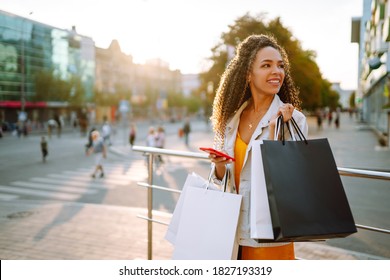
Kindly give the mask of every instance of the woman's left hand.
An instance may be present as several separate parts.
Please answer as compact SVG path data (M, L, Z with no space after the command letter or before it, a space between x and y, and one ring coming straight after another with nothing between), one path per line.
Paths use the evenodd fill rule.
M276 121L279 116L282 115L283 117L284 122L285 122L289 121L292 117L294 111L294 107L292 104L286 103L279 107L279 109L276 115L273 116L270 121L270 134L269 139L273 139L274 131L276 125Z
M283 115L283 119L285 123L286 122L289 121L292 117L292 115L294 111L294 106L288 103L286 103L279 107L278 114L277 112L277 117L281 115Z

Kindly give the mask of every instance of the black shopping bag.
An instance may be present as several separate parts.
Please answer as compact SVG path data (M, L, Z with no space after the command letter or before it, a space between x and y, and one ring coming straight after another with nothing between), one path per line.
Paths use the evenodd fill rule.
M300 241L321 240L348 236L357 231L351 211L329 143L327 139L320 139L306 140L293 119L293 125L303 141L285 141L283 124L281 129L282 135L282 141L263 141L261 148L265 177L275 241Z

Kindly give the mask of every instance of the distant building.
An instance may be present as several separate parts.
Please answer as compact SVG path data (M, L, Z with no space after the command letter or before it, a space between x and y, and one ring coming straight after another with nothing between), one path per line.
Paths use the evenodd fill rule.
M182 77L182 91L184 96L190 96L192 92L200 87L201 83L198 74L183 74Z
M96 47L96 76L95 87L97 91L104 92L109 95L118 93L119 94L121 90L126 89L130 89L132 85L134 77L135 67L132 56L122 53L121 49L117 40L113 40L109 47L110 48L105 49Z
M173 93L183 93L183 88L188 95L198 84L195 75L183 84L181 71L177 70L170 70L168 63L158 59L149 60L143 65L135 64L131 55L123 53L117 40L113 40L108 49L96 47L92 38L78 34L75 27L70 30L61 29L0 10L0 121L16 122L19 111L26 112L29 119L39 122L46 121L51 115L60 113L66 117L74 115L76 110L81 108L72 108L66 98L79 101L80 106L86 106L98 123L105 115L112 120L118 115L116 111L120 109L120 104L128 104L129 110L144 114L151 111L153 116L166 115L168 106L168 94ZM41 73L58 78L60 82L55 86L61 86L61 81L70 82L76 84L68 91L63 87L70 94L61 99L56 94L43 95L44 99L39 99L37 78ZM96 97L100 98L99 108L95 105ZM46 80L41 78L41 85L47 86ZM150 106L146 111L144 105L147 101ZM51 89L55 94L58 87Z
M337 83L332 83L332 89L338 93L340 97L339 102L343 109L347 109L350 108L350 97L354 90L348 90L342 89L339 82L335 82Z
M48 111L41 108L50 108L50 102L37 102L36 98L37 90L37 76L41 73L47 73L68 81L76 75L80 78L85 95L86 100L92 100L95 75L95 48L94 41L89 37L78 34L74 27L70 30L61 29L38 22L0 10L0 117L12 122L16 121L16 110L26 111L30 120L38 121L43 118L42 114ZM63 103L53 102L53 107L60 107Z
M358 88L356 96L356 101L361 111L361 118L379 133L384 134L388 132L390 126L388 116L390 108L389 90L390 84L390 55L389 51L390 33L390 1L380 0L373 1L369 0L363 0L363 13L362 17L356 17L352 18L351 42L359 44L359 53Z

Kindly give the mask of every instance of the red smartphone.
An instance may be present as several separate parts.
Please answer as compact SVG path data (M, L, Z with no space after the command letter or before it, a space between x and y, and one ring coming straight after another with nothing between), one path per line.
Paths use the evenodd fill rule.
M208 153L217 155L217 156L221 157L225 157L227 159L231 159L229 160L235 161L235 159L227 154L220 151L216 150L212 148L206 147L200 147L199 149Z

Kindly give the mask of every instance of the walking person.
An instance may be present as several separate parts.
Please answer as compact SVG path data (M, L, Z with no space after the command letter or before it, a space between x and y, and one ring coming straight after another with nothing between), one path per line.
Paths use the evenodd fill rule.
M148 135L146 136L145 143L147 147L156 147L156 137L155 128L152 126L149 127ZM145 156L146 164L148 164L148 154L146 153L142 154ZM151 155L150 153L149 158Z
M327 117L328 119L328 126L330 127L332 125L333 117L333 111L330 109L329 109Z
M156 147L156 136L155 129L152 125L150 128L149 126L149 131L147 136L146 139L146 146L151 147Z
M60 138L62 133L62 125L63 127L62 121L62 117L58 115L56 115L54 116L54 120L56 123L57 133L57 137Z
M322 130L322 124L323 112L321 108L317 108L316 112L317 126L317 130Z
M183 128L183 132L186 146L190 145L189 144L189 135L191 131L191 127L190 123L189 118L186 118Z
M277 117L282 115L286 122L293 117L301 130L306 136L308 128L306 117L299 111L300 103L297 90L290 74L290 67L287 55L285 51L272 36L260 35L250 35L239 45L235 56L223 74L214 100L212 116L215 148L224 151L235 158L234 162L223 157L210 154L209 158L212 163L212 178L215 184L221 184L226 173L228 186L232 192L238 193L243 196L240 217L237 230L237 238L239 245L239 259L281 259L290 260L295 259L294 243L260 243L256 240L251 238L250 219L251 165L251 149L253 140L274 140L274 136ZM228 168L232 172L227 172Z
M91 133L92 137L92 145L88 151L88 155L92 154L92 152L95 156L95 167L94 171L91 176L94 178L96 177L98 172L100 171L100 175L99 176L100 178L104 177L103 160L104 159L106 158L107 154L106 146L104 140L100 135L100 133L96 130Z
M341 111L340 107L337 107L336 112L335 121L335 125L336 129L339 129L340 125L340 117Z
M92 146L93 144L93 140L92 133L97 130L96 129L95 127L92 127L88 133L87 143L85 144L86 150L86 154L88 155L89 150Z
M156 140L156 147L161 149L164 148L165 144L165 131L163 127L161 126L160 125L157 129ZM159 154L157 157L157 162L159 163L163 163L163 160L161 155Z
M135 124L131 124L130 129L129 138L129 142L131 146L132 147L133 147L136 137L137 131L136 126Z
M53 119L49 119L47 123L48 133L48 137L50 140L54 129L56 128L57 124L55 120Z
M105 115L103 119L104 123L102 127L102 136L104 140L107 145L111 146L111 141L110 136L111 138L111 132L112 130L110 125L108 121L106 116Z
M41 146L42 160L44 162L46 162L46 158L48 154L48 144L46 140L45 136L43 136L41 137L40 148Z

